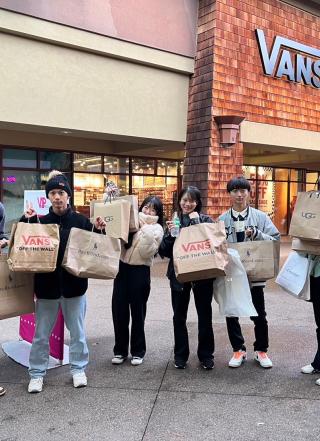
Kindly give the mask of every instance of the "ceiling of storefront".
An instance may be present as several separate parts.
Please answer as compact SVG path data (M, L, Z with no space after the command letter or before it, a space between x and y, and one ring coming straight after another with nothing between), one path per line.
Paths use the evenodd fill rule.
M283 167L302 168L312 170L320 170L320 152L318 151L303 149L291 149L287 147L262 145L244 143L244 163L248 165L267 165L279 167Z

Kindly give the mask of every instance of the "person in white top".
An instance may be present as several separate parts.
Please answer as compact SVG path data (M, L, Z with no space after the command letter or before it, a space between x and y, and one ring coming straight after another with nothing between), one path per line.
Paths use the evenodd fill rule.
M120 260L119 271L114 283L112 299L112 312L115 336L114 355L111 364L120 365L127 359L129 351L129 325L131 313L131 326L130 351L132 356L131 363L134 366L140 365L143 361L146 351L146 345L144 327L147 303L150 292L150 269L155 255L158 251L163 235L163 208L161 200L155 196L149 196L142 203L139 209L140 228L138 232L129 234L128 244L123 246Z

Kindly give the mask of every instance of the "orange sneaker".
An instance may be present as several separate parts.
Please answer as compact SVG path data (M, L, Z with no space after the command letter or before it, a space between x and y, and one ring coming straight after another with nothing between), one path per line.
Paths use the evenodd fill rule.
M245 360L247 355L245 351L244 350L240 350L233 353L233 357L230 359L229 363L229 367L235 368L240 367Z

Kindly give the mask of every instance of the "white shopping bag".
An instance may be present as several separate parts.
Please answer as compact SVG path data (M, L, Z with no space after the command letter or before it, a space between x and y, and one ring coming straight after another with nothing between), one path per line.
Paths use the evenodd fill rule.
M280 271L275 281L279 285L287 292L293 295L298 298L306 300L310 300L310 274L313 268L314 262L311 257L305 254L299 253L293 250L289 255L283 266Z
M258 315L252 301L251 292L245 268L241 262L238 251L228 248L229 262L226 268L226 277L217 277L214 283L214 297L219 306L219 310L220 314L229 317L249 317Z

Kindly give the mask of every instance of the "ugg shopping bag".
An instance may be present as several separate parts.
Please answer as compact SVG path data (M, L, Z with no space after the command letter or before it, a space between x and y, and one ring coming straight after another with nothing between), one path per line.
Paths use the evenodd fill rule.
M213 285L214 293L214 297L219 306L219 310L220 314L229 317L249 317L258 315L252 301L251 292L245 268L242 264L240 258L238 251L233 249L228 249L229 262L226 268L226 277L217 277Z
M118 238L123 240L127 243L128 239L130 219L130 214L131 206L129 201L121 199L117 199L102 203L95 203L93 206L93 218L100 216L105 220L107 224L105 229L106 233L109 237Z
M227 245L225 231L225 226L223 221L211 223L203 223L189 226L181 229L179 235L175 241L173 249L173 256L174 268L177 280L181 283L212 278L219 276L225 275L225 268L228 262Z
M31 272L53 272L56 268L60 238L58 225L54 224L28 223L20 222L13 225L9 244L8 261L8 265L12 271Z
M297 238L293 238L292 243L292 250L302 253L310 254L315 255L320 255L320 242L306 240Z
M119 239L112 238L105 235L76 228L71 228L63 260L62 265L69 273L81 278L110 279L114 279L118 272L121 247Z
M262 281L271 279L277 276L279 269L280 241L267 240L263 241L253 241L249 241L234 243L228 243L228 247L237 250L240 256L240 259L247 273L248 279L251 281Z
M290 225L289 234L291 236L303 239L318 241L320 240L320 191L312 191L308 192L299 192L294 209Z
M314 262L311 257L304 254L292 251L289 255L283 266L280 271L275 281L279 285L287 292L293 295L297 298L305 300L310 300L310 274L313 268Z
M7 261L7 256L3 255L0 255L0 320L34 312L35 308L34 297L34 282L33 284L34 275L32 274L10 271Z
M119 197L120 200L126 200L130 202L130 213L129 226L129 230L130 234L131 232L133 233L138 231L140 226L139 223L139 212L138 214L139 209L138 204L138 200L136 196L134 195L127 195L125 196Z

